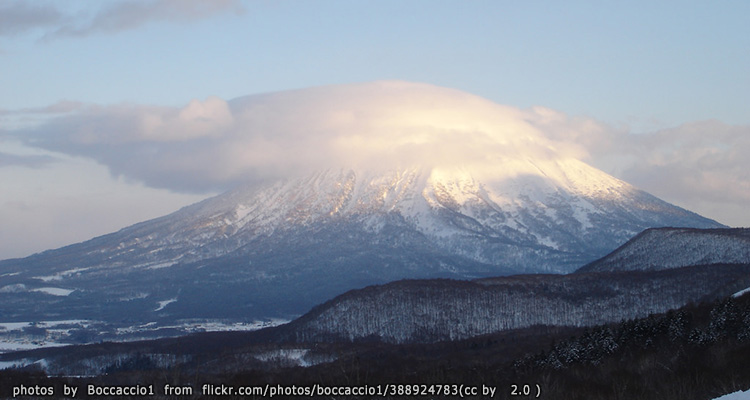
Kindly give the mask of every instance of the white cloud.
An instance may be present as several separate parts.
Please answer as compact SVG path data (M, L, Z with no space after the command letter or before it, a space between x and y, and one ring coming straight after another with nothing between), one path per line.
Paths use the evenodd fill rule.
M750 202L750 145L750 126L733 126L714 120L690 122L674 128L639 134L605 125L589 118L571 117L559 112L541 107L535 107L530 110L532 123L549 137L560 142L576 143L582 151L579 155L582 160L665 200L732 226L750 226L750 213L746 209Z
M36 128L13 132L29 145L93 159L109 167L111 172L155 187L186 192L202 192L225 189L244 181L302 174L314 169L337 167L392 168L407 164L431 164L472 163L524 154L533 157L560 156L578 158L673 203L732 225L750 225L750 215L743 209L750 199L750 156L750 127L731 126L715 121L699 122L648 134L634 134L612 128L588 118L573 117L540 106L525 110L499 105L464 92L423 84L390 81L324 87L244 97L227 102L214 97L202 101L194 100L182 108L124 105L104 107L92 106L73 107L71 113L51 119Z
M244 97L227 103L215 97L202 101L194 100L181 109L164 107L136 106L85 107L72 114L50 120L41 126L21 133L26 143L47 149L92 158L109 167L115 175L124 175L152 186L185 191L224 189L243 181L305 173L313 169L338 167L387 168L410 164L474 163L480 158L496 158L521 154L538 155L580 153L580 148L548 138L530 122L536 114L494 103L460 91L423 84L389 81L364 84L333 86Z
M607 157L617 155L622 161L615 173L624 179L654 194L691 210L711 216L726 224L750 226L750 213L746 210L750 201L750 147L750 126L731 126L718 121L700 121L682 125L678 127L646 134L620 134L615 142L620 146L597 152L592 161L592 165L605 164Z

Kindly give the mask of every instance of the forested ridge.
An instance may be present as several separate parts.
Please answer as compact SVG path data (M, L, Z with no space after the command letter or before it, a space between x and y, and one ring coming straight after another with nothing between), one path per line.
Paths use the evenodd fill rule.
M325 303L289 325L290 337L297 341L380 340L396 343L454 340L536 325L586 326L644 316L677 308L689 303L729 295L750 286L750 265L711 265L656 271L637 271L559 275L525 275L484 279L472 281L438 280L401 281L350 292Z

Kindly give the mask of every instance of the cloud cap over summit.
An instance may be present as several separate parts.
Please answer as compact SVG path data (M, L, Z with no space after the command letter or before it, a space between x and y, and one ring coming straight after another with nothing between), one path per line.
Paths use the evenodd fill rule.
M370 83L330 86L242 97L228 102L216 97L192 101L183 108L125 105L85 108L75 113L55 118L25 134L28 143L51 150L93 158L110 168L113 174L141 181L151 186L183 191L226 189L240 181L291 176L323 168L348 167L374 169L399 167L409 165L432 166L486 162L499 157L559 157L561 153L581 156L581 149L546 136L532 122L543 117L540 113L501 105L461 91L426 84L397 81L379 81Z
M4 132L21 139L27 145L95 160L108 168L115 177L177 192L206 194L229 189L239 183L303 175L313 170L336 168L395 169L417 165L426 167L481 166L512 158L551 159L574 157L680 206L702 213L734 226L747 225L746 203L750 196L750 180L744 171L750 170L750 158L740 156L750 151L750 126L731 126L718 121L697 121L666 130L639 134L608 126L590 118L570 115L540 106L523 109L502 105L465 92L428 84L399 81L380 81L365 83L327 86L247 96L228 101L215 96L189 102L183 108L126 104L104 106L69 103L24 112L28 115L47 117L34 127L8 129Z

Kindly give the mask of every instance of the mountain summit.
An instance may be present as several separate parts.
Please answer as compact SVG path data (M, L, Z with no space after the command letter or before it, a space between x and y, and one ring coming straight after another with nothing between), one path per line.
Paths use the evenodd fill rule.
M0 262L0 314L5 320L84 319L132 324L220 319L234 321L299 315L319 303L350 289L407 278L473 278L522 273L567 273L602 256L646 228L668 226L710 228L722 225L657 199L572 157L572 153L523 122L516 112L476 97L447 89L400 83L378 83L346 89L335 87L327 98L322 88L237 99L231 102L233 120L252 120L252 127L268 126L286 105L289 124L318 138L322 147L308 149L290 176L257 180L160 218L144 222L92 240L24 258ZM352 163L352 167L337 167L320 159L335 156ZM400 108L386 102L389 92ZM291 136L288 125L277 134ZM362 130L343 135L346 128ZM354 126L355 119L368 121Z

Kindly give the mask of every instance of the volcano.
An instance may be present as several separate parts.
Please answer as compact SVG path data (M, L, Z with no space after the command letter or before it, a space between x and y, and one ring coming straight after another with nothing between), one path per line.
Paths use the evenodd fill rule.
M644 229L668 226L716 229L722 225L659 199L580 161L528 125L491 118L479 121L478 113L442 111L494 107L490 102L450 90L415 84L380 83L331 89L335 101L317 102L323 88L236 99L230 103L235 120L258 118L261 108L287 106L291 120L300 107L315 109L315 118L328 121L311 129L309 120L300 122L299 129L340 131L350 123L330 127L331 121L349 121L341 115L356 115L362 106L378 123L368 125L363 139L336 140L337 145L357 143L374 148L362 162L353 161L351 167L319 164L322 168L240 184L236 188L163 217L130 226L112 234L24 258L0 261L0 317L3 321L98 320L122 329L152 324L171 326L209 320L243 322L273 318L291 318L347 290L409 278L444 278L469 279L523 273L568 273L607 254ZM367 99L350 107L348 100L374 91L383 99L392 92L411 108L393 108ZM385 138L401 144L392 148L372 139L381 128ZM327 111L338 117L322 118ZM272 115L286 115L277 109Z

